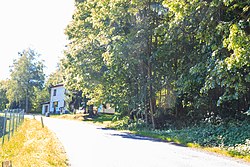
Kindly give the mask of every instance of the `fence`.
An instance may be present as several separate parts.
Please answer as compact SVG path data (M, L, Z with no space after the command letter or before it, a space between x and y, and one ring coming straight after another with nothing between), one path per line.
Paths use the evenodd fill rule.
M13 136L14 132L16 131L18 126L23 122L24 118L24 110L20 109L15 109L11 110L6 110L2 112L0 112L0 139L2 136L2 145L4 144L6 137L9 141L10 139L10 137Z

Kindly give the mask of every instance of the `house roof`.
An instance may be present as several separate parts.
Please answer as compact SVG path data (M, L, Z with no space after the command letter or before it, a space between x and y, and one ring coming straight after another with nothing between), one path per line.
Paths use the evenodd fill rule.
M42 105L46 104L50 104L50 101L46 102L39 103Z
M53 85L49 87L52 88L64 86L65 85L61 83L62 84Z

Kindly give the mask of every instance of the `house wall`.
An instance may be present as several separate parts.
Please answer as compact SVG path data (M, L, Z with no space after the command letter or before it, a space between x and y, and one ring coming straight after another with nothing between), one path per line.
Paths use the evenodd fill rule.
M58 102L58 106L56 108L56 112L59 112L61 107L64 107L65 105L65 88L62 86L58 86L56 87L52 87L51 90L50 108L50 112L54 112L54 102ZM56 88L56 94L54 97L54 91Z

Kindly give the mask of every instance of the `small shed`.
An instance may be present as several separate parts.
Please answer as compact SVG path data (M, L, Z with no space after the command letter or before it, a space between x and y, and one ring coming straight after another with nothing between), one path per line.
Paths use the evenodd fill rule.
M45 113L49 112L49 110L50 102L46 102L42 103L42 114L45 115Z

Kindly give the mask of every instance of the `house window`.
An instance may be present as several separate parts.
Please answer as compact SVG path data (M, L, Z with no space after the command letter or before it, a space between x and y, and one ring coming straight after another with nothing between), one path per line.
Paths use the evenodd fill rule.
M56 96L57 91L58 90L54 89L53 94L53 96Z
M53 108L57 108L58 106L58 101L54 101L56 102L53 102Z

